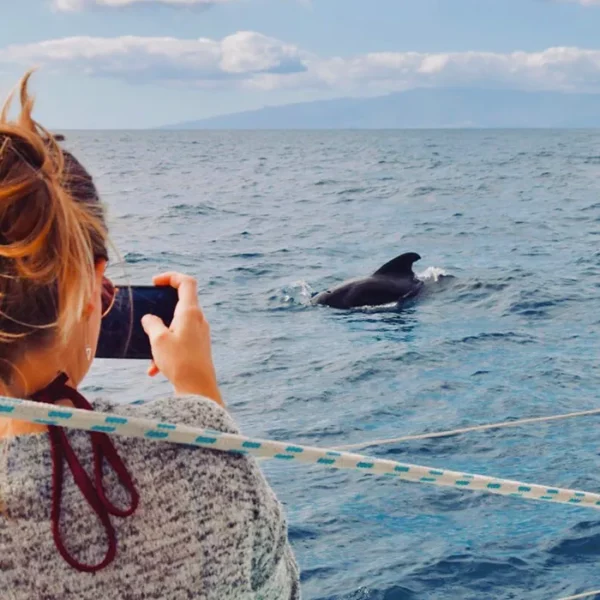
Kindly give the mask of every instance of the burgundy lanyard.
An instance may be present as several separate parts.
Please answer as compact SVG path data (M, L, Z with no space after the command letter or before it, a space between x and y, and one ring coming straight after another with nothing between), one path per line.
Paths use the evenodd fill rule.
M116 534L109 515L124 517L132 515L138 506L139 496L131 477L108 435L98 432L89 432L93 451L95 483L93 482L79 461L63 429L57 426L48 426L50 439L53 468L52 485L52 509L51 513L52 531L56 547L66 562L77 570L85 572L97 572L109 564L115 559L117 543ZM87 565L76 560L67 550L63 542L60 531L60 522L65 458L75 482L90 506L98 516L105 530L108 540L108 550L103 560L98 565ZM93 410L91 404L76 390L66 385L67 376L62 374L46 388L32 395L32 400L51 404L64 399L71 400L76 409ZM104 459L108 462L131 497L131 504L128 509L122 510L114 506L107 497L103 482L102 471Z

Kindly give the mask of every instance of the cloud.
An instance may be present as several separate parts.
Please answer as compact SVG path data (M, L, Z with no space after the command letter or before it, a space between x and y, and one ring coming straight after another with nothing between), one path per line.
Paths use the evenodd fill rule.
M578 5L587 6L600 6L600 0L561 0L562 2L580 4Z
M237 0L53 0L53 6L56 10L64 12L72 12L81 11L87 8L94 7L120 8L133 5L144 4L150 4L181 7L208 6L218 4L223 4Z
M53 0L53 6L56 10L66 12L72 12L81 11L87 8L97 7L114 8L121 8L129 6L144 4L150 4L177 7L192 7L207 6L237 2L238 0ZM553 0L557 2L576 4L583 6L600 6L600 0ZM297 0L302 3L309 6L312 5L312 0Z
M29 44L9 46L0 50L0 63L19 64L29 67L34 64L69 72L122 79L134 82L167 81L199 84L230 80L239 80L257 74L276 74L280 76L303 71L305 67L302 61L303 53L295 47L255 32L240 31L219 41L206 38L190 39L127 36L114 38L72 37Z
M462 86L571 91L600 91L600 51L568 47L555 47L536 52L497 53L473 51L449 53L379 52L350 57L320 57L294 46L256 32L241 31L219 40L205 38L191 39L128 36L115 38L73 37L22 45L13 45L0 50L0 64L30 66L36 64L51 69L100 77L107 77L133 82L161 82L196 87L239 87L264 90L285 89L316 89L361 95L403 90L418 87L451 87Z
M472 85L565 90L600 86L600 51L571 48L550 48L540 52L493 53L472 51L456 53L418 53L414 52L398 53L375 53L350 59L336 59L322 61L314 67L318 78L332 86L350 86L355 82L361 82L375 87L458 86Z

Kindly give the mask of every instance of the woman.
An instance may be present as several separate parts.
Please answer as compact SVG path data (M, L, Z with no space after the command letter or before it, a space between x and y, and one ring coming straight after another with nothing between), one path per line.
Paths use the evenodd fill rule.
M0 481L0 591L5 600L188 599L295 599L300 597L297 568L287 538L287 527L281 507L252 458L197 448L74 431L2 418L0 426L3 459ZM33 102L27 91L29 73L20 85L21 113L15 122L8 121L8 101L0 117L0 394L92 409L76 389L89 370L96 348L102 316L110 308L114 290L104 275L107 259L107 234L102 209L91 177L72 155L60 149L56 141L31 118ZM95 405L102 410L234 432L238 430L223 406L212 361L209 328L198 305L195 280L176 272L155 277L154 284L175 286L180 298L171 328L167 329L158 317L144 316L143 325L150 338L154 359L148 374L163 373L174 386L174 396L139 406L113 406L103 401Z

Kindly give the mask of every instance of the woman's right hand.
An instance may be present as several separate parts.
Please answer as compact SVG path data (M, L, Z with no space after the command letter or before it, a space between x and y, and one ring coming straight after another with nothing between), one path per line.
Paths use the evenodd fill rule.
M198 303L196 279L176 272L169 272L153 277L153 283L160 286L169 285L177 289L179 298L171 325L168 329L161 319L154 315L145 315L142 319L142 325L150 340L153 358L153 363L149 370L149 375L153 376L160 371L171 381L178 395L195 394L210 398L223 405L217 382L212 358L210 328Z

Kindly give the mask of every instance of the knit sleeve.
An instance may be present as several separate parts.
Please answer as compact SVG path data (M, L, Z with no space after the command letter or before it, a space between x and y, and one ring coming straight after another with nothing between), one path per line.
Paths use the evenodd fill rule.
M262 485L256 485L255 490L257 500L256 504L254 528L254 553L252 563L252 586L258 594L257 598L295 600L300 599L299 577L298 568L287 538L287 523L281 505L261 474Z
M254 458L250 456L228 455L218 451L208 450L217 462L214 467L226 471L236 465L231 473L230 485L237 485L236 493L248 499L250 520L247 534L252 536L252 554L249 567L250 586L257 600L300 600L299 574L294 556L288 541L287 523L283 509ZM239 430L229 412L213 401L197 396L182 396L162 399L139 405L121 406L117 409L120 413L213 429L224 432L238 434Z

